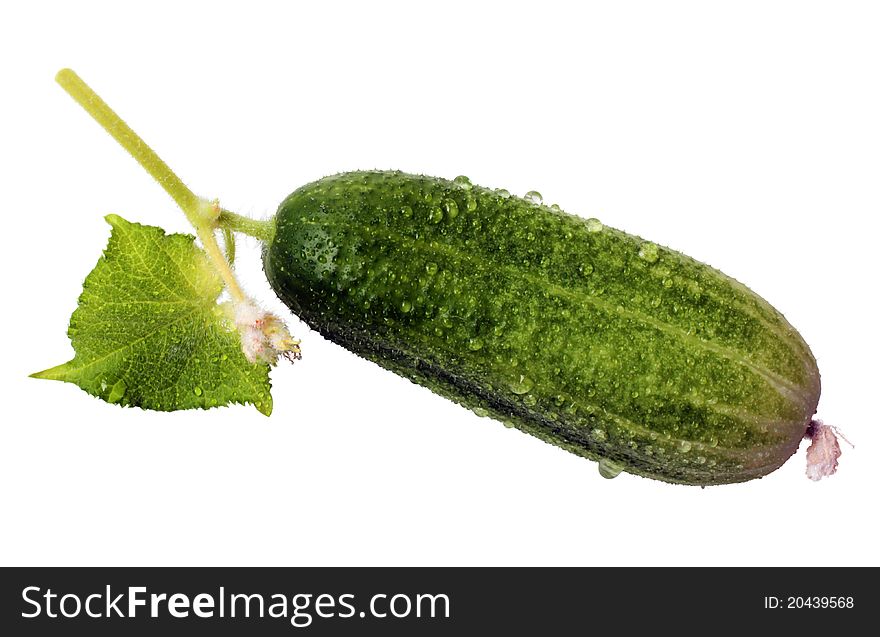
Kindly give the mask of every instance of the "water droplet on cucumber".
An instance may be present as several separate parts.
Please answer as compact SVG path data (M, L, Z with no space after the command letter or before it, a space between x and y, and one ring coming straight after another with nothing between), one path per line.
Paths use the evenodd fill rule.
M463 175L459 175L453 179L453 182L463 189L465 190L469 190L472 188L472 184L470 180L467 176Z
M659 249L657 245L651 242L646 242L641 245L638 254L639 257L649 263L655 263L659 257Z
M599 461L598 468L600 474L603 478L610 479L616 478L623 470L622 466L610 460L603 459Z
M531 390L535 383L528 376L520 375L517 380L512 383L510 388L513 393L519 395L527 394Z
M593 233L599 232L604 229L604 225L599 219L595 218L588 218L585 223L587 231Z

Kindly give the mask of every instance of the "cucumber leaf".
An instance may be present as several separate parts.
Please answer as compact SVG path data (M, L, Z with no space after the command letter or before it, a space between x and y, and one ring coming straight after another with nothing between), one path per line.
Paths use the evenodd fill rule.
M268 363L250 363L242 353L240 337L225 304L217 303L224 285L191 235L167 234L160 228L129 222L114 214L105 217L112 229L109 243L101 259L86 279L78 306L71 318L68 333L76 354L70 362L36 373L33 377L71 382L91 394L111 403L163 411L220 406L231 403L251 403L266 416L272 411Z

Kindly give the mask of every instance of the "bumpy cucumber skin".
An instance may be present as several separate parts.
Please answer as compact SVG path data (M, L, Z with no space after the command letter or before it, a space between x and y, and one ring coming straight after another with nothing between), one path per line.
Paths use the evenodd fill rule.
M783 464L796 450L814 414L820 394L819 373L809 347L778 311L737 281L682 254L562 211L468 183L388 171L340 173L301 187L283 201L275 218L275 234L264 253L264 269L276 294L311 327L338 344L483 415L488 415L583 457L614 462L628 472L668 482L703 486L745 481L768 474Z

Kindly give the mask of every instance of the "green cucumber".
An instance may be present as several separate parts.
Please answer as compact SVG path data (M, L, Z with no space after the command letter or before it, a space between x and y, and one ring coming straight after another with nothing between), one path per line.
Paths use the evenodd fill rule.
M541 204L537 196L525 199L470 184L467 179L446 180L401 172L350 172L322 179L296 190L278 208L273 236L264 250L264 269L276 294L313 329L355 353L459 403L576 454L599 461L604 476L623 471L669 482L698 485L739 482L767 475L793 455L810 425L820 394L819 372L807 344L778 311L737 281L678 252Z

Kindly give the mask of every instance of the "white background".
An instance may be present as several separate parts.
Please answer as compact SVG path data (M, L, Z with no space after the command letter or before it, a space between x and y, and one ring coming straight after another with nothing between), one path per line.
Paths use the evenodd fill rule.
M141 3L4 3L0 20L3 271L0 472L0 564L61 565L878 565L877 291L880 196L880 17L874 2L755 2L459 3ZM452 178L463 173L480 185L543 193L548 202L681 250L742 280L784 312L812 346L823 376L820 416L841 428L857 447L845 450L838 475L816 484L805 479L803 449L780 470L760 481L702 490L627 476L604 481L592 463L469 412L346 352L292 321L304 344L304 360L273 371L275 412L268 420L249 407L166 414L121 409L90 397L72 385L26 378L73 355L65 330L82 284L108 239L107 212L181 232L189 229L172 202L52 81L60 67L73 66L197 191L243 213L264 217L295 187L330 173L361 168L394 168ZM255 242L239 257L246 288L277 311L285 311L262 278Z

